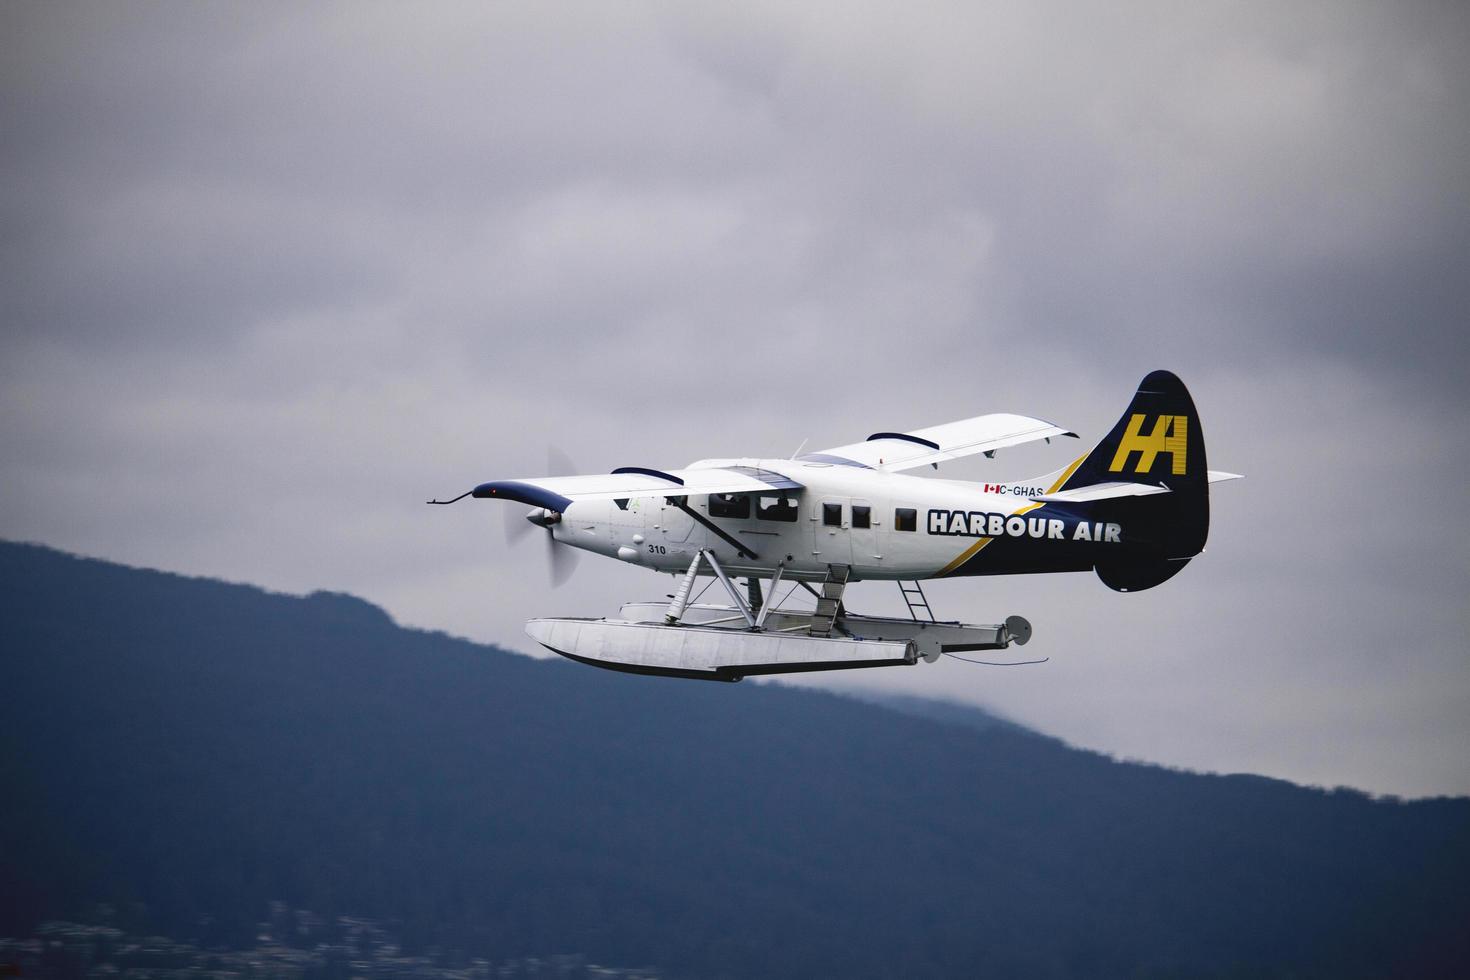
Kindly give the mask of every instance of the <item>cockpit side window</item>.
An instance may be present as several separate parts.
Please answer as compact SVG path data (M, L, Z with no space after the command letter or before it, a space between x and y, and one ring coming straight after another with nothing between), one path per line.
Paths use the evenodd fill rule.
M795 501L783 496L763 496L759 498L758 515L761 520L784 522L793 522L797 520L798 508Z
M711 517L715 517L739 519L749 519L751 510L750 497L746 494L710 494L708 501L708 512Z

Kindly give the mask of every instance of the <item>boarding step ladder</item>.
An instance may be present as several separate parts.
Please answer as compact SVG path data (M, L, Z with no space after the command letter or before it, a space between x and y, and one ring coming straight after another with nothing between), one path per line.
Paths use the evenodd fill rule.
M907 582L900 580L898 584L913 620L917 622L937 622L919 581Z
M850 565L829 565L827 575L817 596L816 606L812 614L809 632L811 636L830 637L835 620L842 611L842 599L844 590L850 576Z

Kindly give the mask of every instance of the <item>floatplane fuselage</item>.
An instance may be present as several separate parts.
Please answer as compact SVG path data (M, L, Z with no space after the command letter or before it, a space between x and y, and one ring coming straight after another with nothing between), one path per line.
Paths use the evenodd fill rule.
M558 542L656 571L684 573L694 555L705 550L722 556L722 565L731 576L770 578L780 566L787 581L822 581L833 564L849 566L850 580L925 580L937 577L1035 571L1089 571L1100 561L1125 557L1133 550L1122 521L1097 520L1083 510L1032 499L1058 490L1066 471L1033 483L990 484L927 478L830 463L781 459L738 459L697 461L691 468L730 467L790 474L804 485L800 493L771 490L763 493L573 501L562 513L542 507L527 516L532 522L548 526ZM975 561L987 547L1006 541L1027 544L1007 560Z
M1115 591L1137 591L1161 584L1203 550L1209 528L1209 484L1235 476L1207 470L1201 427L1190 394L1175 375L1158 370L1145 378L1118 424L1092 450L1052 474L1013 482L970 482L909 474L958 458L1075 434L1042 419L1006 414L987 415L907 432L877 432L864 441L790 458L706 459L674 471L629 465L607 474L491 481L461 495L529 504L527 520L546 529L553 542L681 578L669 602L626 604L618 618L533 619L527 630L538 642L570 658L621 671L726 680L757 674L915 663L949 653L999 649L1028 640L1031 626L1018 616L989 627L936 620L919 583L950 576L1093 571ZM897 580L909 608L909 619L852 615L843 601L847 585L862 580ZM778 607L774 590L785 582L815 596L815 610ZM718 579L729 603L699 605L690 595L700 575Z

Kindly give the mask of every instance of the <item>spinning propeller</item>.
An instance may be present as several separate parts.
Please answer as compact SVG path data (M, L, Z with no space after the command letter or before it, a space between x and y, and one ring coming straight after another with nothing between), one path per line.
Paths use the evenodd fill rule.
M551 585L556 588L565 583L575 570L578 554L576 549L557 540L552 528L562 520L562 513L539 507L523 513L511 507L501 507L507 544L512 545L523 539L530 531L530 525L545 528L546 555ZM554 447L547 446L547 472L549 476L563 476L576 474L575 466L566 455Z

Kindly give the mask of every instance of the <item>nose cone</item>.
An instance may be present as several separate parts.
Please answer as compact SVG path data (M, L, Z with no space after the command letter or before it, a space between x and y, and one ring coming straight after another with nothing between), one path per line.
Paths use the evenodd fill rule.
M527 521L535 525L548 528L561 521L561 514L544 508L534 508L525 515Z

